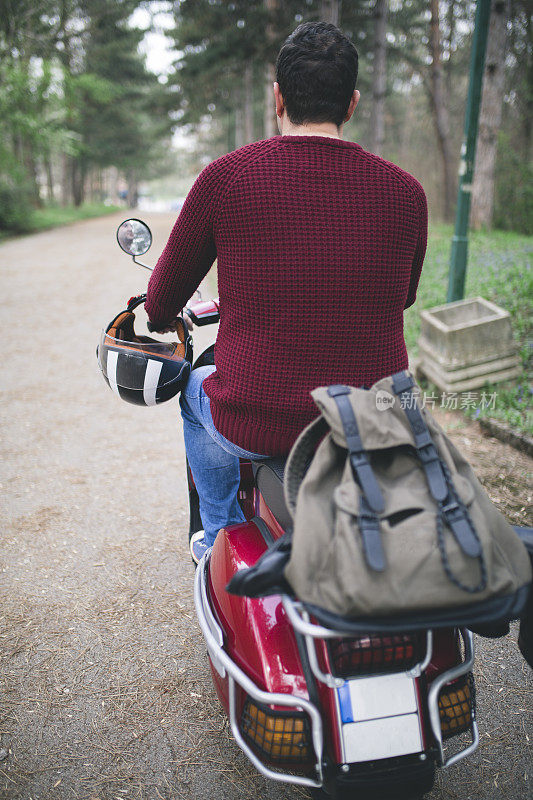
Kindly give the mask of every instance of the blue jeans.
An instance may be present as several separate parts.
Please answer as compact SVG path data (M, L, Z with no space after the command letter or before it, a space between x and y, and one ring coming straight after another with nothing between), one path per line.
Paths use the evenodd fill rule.
M199 497L200 513L205 533L205 541L207 545L212 546L220 529L228 525L243 522L245 518L238 502L237 494L240 481L239 458L255 460L262 460L270 457L247 451L229 441L218 432L214 425L210 409L210 401L203 388L203 380L216 370L214 366L204 366L193 370L186 387L181 393L180 401L183 424L186 453Z

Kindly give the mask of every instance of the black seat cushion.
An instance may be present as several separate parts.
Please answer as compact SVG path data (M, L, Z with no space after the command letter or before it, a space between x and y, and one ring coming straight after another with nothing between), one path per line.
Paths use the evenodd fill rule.
M275 518L282 528L286 531L292 524L292 519L285 502L283 486L284 471L287 459L285 458L274 458L267 461L256 461L252 462L252 466L255 479L256 485Z

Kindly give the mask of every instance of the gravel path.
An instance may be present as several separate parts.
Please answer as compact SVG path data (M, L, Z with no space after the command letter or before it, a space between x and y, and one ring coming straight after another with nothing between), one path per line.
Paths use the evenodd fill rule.
M5 291L3 320L6 337L1 405L2 509L0 644L0 798L23 800L203 800L294 799L308 796L303 791L269 783L256 774L231 739L211 686L207 661L194 616L192 598L193 569L186 550L187 512L183 446L175 402L150 411L119 402L104 385L94 358L100 329L131 295L144 290L145 274L120 253L113 237L118 215L7 242L1 246ZM525 798L531 789L525 714L531 697L531 674L516 649L516 631L505 640L479 641L477 670L481 745L474 757L440 775L431 800ZM507 446L481 437L476 424L465 425L453 416L444 419L462 449L466 450L491 492L512 519L527 521L527 483L532 461ZM155 239L151 264L163 247L173 220L169 215L146 214Z

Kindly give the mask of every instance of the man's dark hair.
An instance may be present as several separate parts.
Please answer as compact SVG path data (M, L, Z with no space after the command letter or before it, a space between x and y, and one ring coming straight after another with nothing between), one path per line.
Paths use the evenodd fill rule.
M276 66L276 76L290 121L296 125L317 122L332 122L339 127L343 122L356 84L358 69L358 53L351 41L334 25L322 22L309 22L302 24L287 38L278 55Z

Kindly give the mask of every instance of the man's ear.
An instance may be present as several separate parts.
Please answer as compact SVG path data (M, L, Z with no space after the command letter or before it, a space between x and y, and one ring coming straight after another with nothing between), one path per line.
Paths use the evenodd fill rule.
M273 87L275 99L276 107L276 113L280 120L283 116L285 109L283 97L278 83L274 81Z
M352 116L359 101L360 97L360 93L358 90L354 90L350 102L348 109L345 116L344 121L345 122L349 121Z

